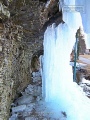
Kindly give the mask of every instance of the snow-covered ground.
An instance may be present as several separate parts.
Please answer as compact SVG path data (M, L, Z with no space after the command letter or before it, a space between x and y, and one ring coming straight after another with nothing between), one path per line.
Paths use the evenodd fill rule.
M90 81L83 78L81 83L79 84L83 89L84 93L85 91L86 96L90 98Z
M76 67L81 68L85 67L87 64L77 62L76 65ZM70 65L73 66L74 66L74 62L70 62Z

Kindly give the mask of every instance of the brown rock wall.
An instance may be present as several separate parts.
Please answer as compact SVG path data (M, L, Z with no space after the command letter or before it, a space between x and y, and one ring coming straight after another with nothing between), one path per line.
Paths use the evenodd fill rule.
M29 84L30 84L31 76L31 61L34 54L43 49L43 37L41 33L40 32L42 26L48 19L48 13L51 13L50 15L53 14L49 11L53 11L49 9L46 10L46 13L42 15L40 16L41 10L42 12L42 7L45 7L45 3L43 3L41 4L39 0L11 0L11 2L4 0L5 1L2 0L2 3L5 8L5 4L6 5L6 9L0 15L0 120L8 120L10 108L10 106L13 101L25 87ZM41 17L43 17L44 19L41 20ZM51 6L53 6L52 3ZM44 16L46 14L45 18ZM42 21L42 20L43 20L43 24Z

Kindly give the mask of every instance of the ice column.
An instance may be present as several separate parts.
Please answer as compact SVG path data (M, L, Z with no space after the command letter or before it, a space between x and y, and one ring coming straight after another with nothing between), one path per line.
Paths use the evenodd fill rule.
M74 30L78 29L78 26L80 26L85 30L83 31L87 34L86 45L89 50L90 48L90 26L89 28L90 24L90 11L89 13L90 9L90 0L80 0L82 1L78 0L60 0L60 5L59 3L60 9L61 10L62 8L63 16L63 21L70 27L76 29Z
M45 32L44 37L44 48L43 67L43 97L44 97L46 102L48 102L52 103L52 108L54 109L55 107L57 111L64 111L66 112L68 116L67 120L88 120L90 119L89 115L90 113L89 108L90 110L90 102L88 98L86 98L85 94L84 96L80 88L74 83L73 82L72 68L71 67L69 64L70 58L70 54L72 50L73 46L75 42L75 31L69 27L68 26L67 24L59 24L56 28L54 24L51 26L49 26Z
M88 98L83 94L81 90L78 86L77 84L73 83L73 79L72 70L71 66L69 64L70 58L70 54L72 50L73 46L75 42L75 35L77 31L77 29L81 26L82 28L82 21L81 17L80 12L65 12L67 11L63 12L63 20L66 22L63 24L59 24L56 28L54 24L50 26L49 26L45 32L44 37L44 47L43 66L43 83L42 81L43 87L43 97L44 97L46 102L48 102L53 103L53 104L52 108L57 107L57 112L58 110L65 111L67 114L67 120L90 120L90 102ZM65 5L75 5L76 0L64 0Z

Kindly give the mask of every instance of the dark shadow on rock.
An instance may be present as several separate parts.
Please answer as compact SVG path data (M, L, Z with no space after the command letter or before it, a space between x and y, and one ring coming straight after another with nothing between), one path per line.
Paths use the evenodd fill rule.
M50 17L48 21L46 22L45 23L42 28L41 30L41 34L43 34L47 28L49 26L54 23L55 23L57 27L62 21L63 24L62 16L62 12L57 12L54 16Z

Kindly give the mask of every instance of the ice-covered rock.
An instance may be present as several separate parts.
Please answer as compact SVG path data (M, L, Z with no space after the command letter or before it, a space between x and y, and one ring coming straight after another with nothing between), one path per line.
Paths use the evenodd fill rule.
M36 72L33 72L32 75L33 77L37 77L41 76L41 75L40 71Z
M30 95L25 95L27 96L23 96L19 98L14 102L19 105L31 103L34 99L34 97Z
M31 112L35 107L35 103L30 103L32 104L28 104L26 107L25 112Z
M28 85L29 86L25 89L25 93L26 93L30 95L36 96L40 95L42 90L41 86L35 85L30 85L32 84Z
M10 120L16 120L17 116L17 114L13 114L9 119Z
M34 73L33 71L32 76L35 77L35 72Z
M26 117L25 120L39 120L35 117L33 116L31 117Z
M37 77L36 76L33 80L33 82L36 82L41 81L41 76Z
M11 107L16 107L16 105L17 104L13 103L12 102Z
M24 111L26 107L26 105L19 105L21 106L13 107L12 109L12 113L15 113Z
M36 101L39 102L42 98L42 96L37 96Z
M27 111L23 111L22 115L23 113L23 117L26 117L31 115L33 113L30 111L31 112Z
M33 94L33 89L34 91L33 85L29 84L27 88L25 89L25 93L28 94Z
M40 95L42 91L42 88L39 86L34 86L34 93L32 93L36 96Z
M48 120L48 118L44 118L41 120Z
M34 73L33 74L33 81L35 81L35 83L33 82L35 84L29 84L26 89L22 92L21 91L22 96L18 98L15 102L16 103L12 103L11 105L12 109L12 116L8 119L11 120L24 120L22 119L27 120L39 120L39 117L38 119L37 116L38 114L38 118L39 116L41 120L42 118L42 114L40 114L38 110L36 112L36 105L42 98L42 94L41 96L42 91L41 82L41 77L40 72L36 72ZM17 116L15 116L15 113L17 113ZM42 111L42 108L39 109ZM32 115L35 114L35 116ZM37 107L39 107L38 105Z

